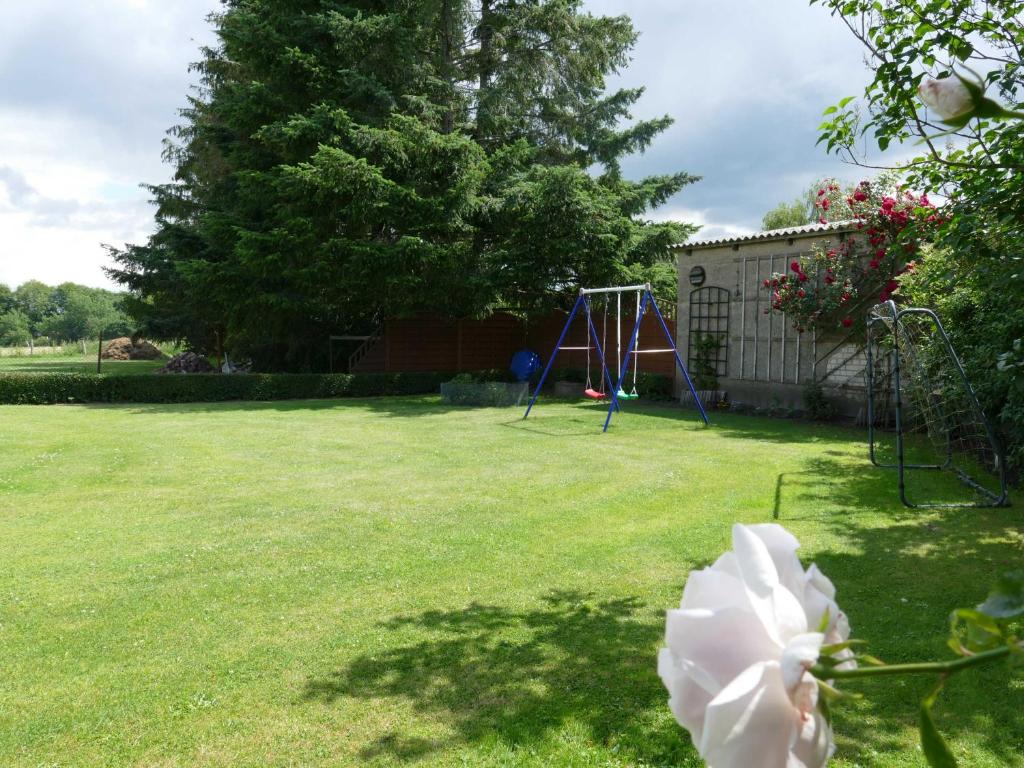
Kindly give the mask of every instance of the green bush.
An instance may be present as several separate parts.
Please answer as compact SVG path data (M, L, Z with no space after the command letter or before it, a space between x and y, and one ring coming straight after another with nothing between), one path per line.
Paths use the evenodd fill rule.
M1019 482L1024 473L1024 379L1019 368L999 368L1000 358L1010 352L1024 325L1024 305L1020 280L1011 271L1015 262L1008 260L1001 269L967 269L974 257L971 251L952 252L934 249L925 252L914 273L902 279L901 294L906 294L911 304L932 308L937 312L982 406L993 426L1007 456L1007 467L1012 482ZM954 265L959 271L954 282L948 277Z
M480 381L467 381L456 378L441 385L441 395L443 401L451 404L490 407L504 407L521 404L524 398L528 397L530 389L526 382Z
M836 409L834 405L826 396L821 383L815 381L806 385L803 390L803 402L805 415L812 420L829 421L836 417Z
M154 403L214 402L236 400L274 400L408 395L438 392L441 383L451 378L451 373L323 374L243 374L233 375L205 374L130 376L75 374L33 374L0 374L0 404L111 403L123 402ZM480 380L501 380L505 373L500 371L484 371L473 374Z

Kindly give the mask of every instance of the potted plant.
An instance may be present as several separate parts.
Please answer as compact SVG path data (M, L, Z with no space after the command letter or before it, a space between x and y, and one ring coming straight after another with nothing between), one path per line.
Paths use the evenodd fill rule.
M564 398L581 398L585 385L585 377L583 372L573 369L564 369L556 372L556 379L554 383L554 396Z
M529 383L522 381L479 380L469 373L456 375L451 381L441 383L441 395L443 401L450 404L492 407L519 406L529 394Z

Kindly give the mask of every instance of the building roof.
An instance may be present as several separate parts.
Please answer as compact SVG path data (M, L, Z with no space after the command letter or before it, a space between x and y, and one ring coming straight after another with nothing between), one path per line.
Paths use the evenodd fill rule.
M672 245L670 250L685 250L736 245L744 243L757 242L763 242L787 239L812 234L822 234L851 230L856 222L850 221L842 221L823 224L817 223L799 226L763 231L744 235L683 242Z

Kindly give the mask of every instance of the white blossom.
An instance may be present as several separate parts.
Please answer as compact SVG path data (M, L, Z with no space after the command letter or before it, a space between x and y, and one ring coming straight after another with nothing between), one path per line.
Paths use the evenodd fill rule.
M975 107L971 92L960 79L955 77L940 79L929 79L922 81L918 88L919 97L924 104L933 110L944 121L956 119L972 112Z
M667 613L666 646L659 654L658 671L670 694L669 705L678 722L688 730L700 754L711 768L821 768L835 751L831 731L818 705L819 686L808 670L817 662L822 645L841 642L849 638L849 623L836 604L834 585L813 565L805 571L796 555L798 541L780 525L733 526L733 550L722 555L712 566L689 574L680 608Z

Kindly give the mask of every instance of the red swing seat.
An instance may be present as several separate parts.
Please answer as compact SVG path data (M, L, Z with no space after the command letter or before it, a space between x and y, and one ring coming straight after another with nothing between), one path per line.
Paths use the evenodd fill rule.
M588 388L584 390L584 395L589 398L594 399L604 399L607 397L605 393L596 390L592 388Z

